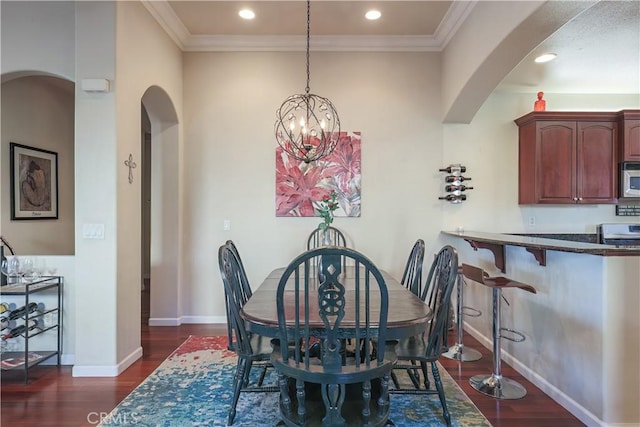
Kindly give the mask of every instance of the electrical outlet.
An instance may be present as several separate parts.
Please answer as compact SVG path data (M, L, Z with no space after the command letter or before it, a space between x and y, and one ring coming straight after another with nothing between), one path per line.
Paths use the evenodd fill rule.
M223 222L223 230L226 231L230 231L231 227L231 221L227 219L226 218Z
M536 220L535 216L530 216L528 219L528 225L531 226L535 226L536 224Z

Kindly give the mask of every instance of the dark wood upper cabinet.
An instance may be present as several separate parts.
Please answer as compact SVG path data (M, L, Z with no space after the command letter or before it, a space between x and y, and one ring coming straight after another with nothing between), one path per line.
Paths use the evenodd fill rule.
M519 204L612 204L617 202L618 125L618 113L533 112L515 120L519 128Z
M620 155L620 161L640 161L640 110L624 110L620 112L619 124L621 134Z

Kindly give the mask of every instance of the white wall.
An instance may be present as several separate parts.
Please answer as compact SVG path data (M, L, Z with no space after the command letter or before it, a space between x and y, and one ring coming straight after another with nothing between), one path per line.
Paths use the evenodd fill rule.
M118 243L117 311L118 327L118 359L127 358L140 347L140 285L142 276L140 255L141 241L142 156L141 151L141 101L146 91L145 105L150 116L152 131L152 233L151 237L153 247L151 272L152 316L178 317L178 295L181 285L178 271L180 232L179 218L180 208L180 178L181 140L183 70L181 52L139 2L118 2L117 11L117 75L118 95L117 104L118 140L117 152L120 163L131 154L137 163L132 184L128 180L128 170L124 168L117 169L118 219L117 237ZM171 314L157 313L156 306L167 306ZM162 275L157 274L157 268L164 268ZM157 256L161 259L163 265L157 265ZM163 224L164 228L158 230L157 223ZM157 302L158 296L163 296L163 300ZM146 92L152 85L154 90ZM163 222L168 217L171 221Z
M74 107L74 83L54 77L36 76L29 76L6 81L2 85L1 144L4 161L0 167L1 182L0 191L0 208L2 212L0 227L1 233L9 242L18 255L74 255ZM58 219L11 221L10 160L10 142L55 152L57 153L58 189Z
M184 85L185 144L184 151L184 217L183 312L206 319L224 316L223 290L216 260L218 247L228 239L235 241L243 257L252 286L256 288L273 268L285 265L305 248L307 236L318 225L318 218L275 218L275 138L273 132L276 110L288 95L305 92L304 53L187 53L185 57ZM331 99L337 109L343 130L362 132L362 216L358 218L336 218L335 225L345 232L354 246L383 268L399 277L411 247L417 238L424 238L431 250L440 227L441 204L438 200L441 176L436 171L442 164L442 126L438 121L440 101L439 55L432 53L407 54L379 53L318 53L311 54L311 91ZM231 220L231 230L225 233L222 226L225 219Z
M74 81L75 73L75 6L73 1L1 1L1 70L3 75L14 72L35 71L57 75Z

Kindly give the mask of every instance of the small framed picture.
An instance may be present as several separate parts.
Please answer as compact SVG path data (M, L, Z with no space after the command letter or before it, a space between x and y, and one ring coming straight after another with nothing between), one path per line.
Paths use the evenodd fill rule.
M11 220L25 220L58 219L58 184L57 153L37 148L22 145L10 142L10 150L11 200Z

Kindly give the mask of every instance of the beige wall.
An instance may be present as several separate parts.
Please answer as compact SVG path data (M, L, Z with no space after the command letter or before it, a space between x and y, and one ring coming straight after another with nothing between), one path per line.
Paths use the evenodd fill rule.
M273 132L276 110L287 96L305 91L304 53L189 53L185 55L184 76L185 91L184 204L184 312L201 319L224 319L223 291L216 259L217 247L228 239L233 239L239 247L253 287L257 287L271 269L284 265L305 248L307 235L318 225L318 218L275 218L275 138ZM439 122L440 91L439 55L434 53L318 53L311 55L311 91L331 99L338 111L343 130L362 132L362 216L358 218L336 218L335 225L344 231L355 247L391 273L400 276L407 256L416 238L423 237L432 250L440 228L441 204L437 199L440 181L437 170L442 164L442 126ZM223 231L224 219L231 220L231 231Z
M74 107L74 83L59 78L40 76L29 76L6 81L2 85L1 145L3 162L0 166L1 185L0 190L0 204L1 214L0 233L6 238L18 255L73 255L75 251L74 244ZM11 220L10 161L10 142L58 153L58 219L36 220Z

